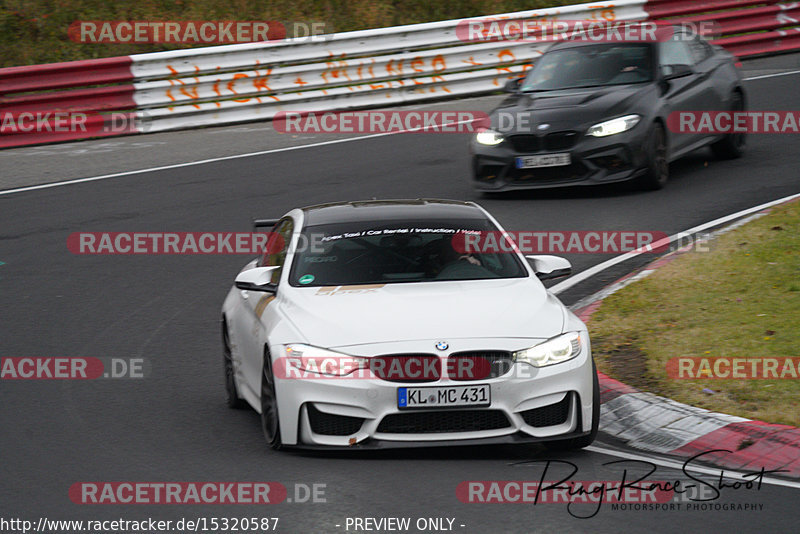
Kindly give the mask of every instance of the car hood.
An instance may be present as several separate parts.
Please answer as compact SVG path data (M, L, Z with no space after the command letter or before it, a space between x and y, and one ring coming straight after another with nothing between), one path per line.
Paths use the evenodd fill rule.
M647 100L647 95L654 94L652 85L633 84L596 88L575 89L515 95L511 97L492 114L492 126L504 133L510 133L508 124L504 125L499 119L499 114L530 114L532 128L546 122L552 126L548 131L556 131L562 129L574 129L579 126L590 126L600 121L624 114L641 112L638 107L646 107L641 103Z
M416 283L308 288L292 288L286 292L285 314L309 344L327 348L375 343L431 339L486 338L549 338L562 333L565 315L562 303L547 293L537 279L517 279Z

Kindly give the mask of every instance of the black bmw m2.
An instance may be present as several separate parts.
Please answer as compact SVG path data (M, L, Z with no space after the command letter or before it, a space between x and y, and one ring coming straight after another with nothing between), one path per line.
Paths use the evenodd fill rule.
M474 136L470 147L474 188L479 191L490 192L634 181L644 189L659 189L668 181L669 163L697 149L709 145L718 158L735 158L743 154L745 133L711 134L673 131L669 115L687 111L744 111L746 104L746 95L735 57L685 28L669 26L669 37L648 42L607 42L565 41L554 44L538 59L525 77L509 81L504 90L512 94L490 115L491 126Z

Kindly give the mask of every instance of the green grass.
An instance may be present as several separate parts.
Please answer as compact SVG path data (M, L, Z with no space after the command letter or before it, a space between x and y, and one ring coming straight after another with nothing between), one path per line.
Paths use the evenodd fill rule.
M85 44L68 40L67 31L70 24L79 20L151 20L160 21L183 20L236 20L321 21L338 32L477 16L564 5L584 3L589 0L455 0L441 1L419 0L115 0L6 0L0 3L0 66L13 66L125 55L188 47L184 46L153 44Z
M708 252L694 251L683 255L645 279L627 286L604 301L588 324L599 369L631 385L693 405L730 414L777 423L800 426L800 379L770 380L681 380L668 378L665 369L666 361L674 357L798 357L800 342L800 203L794 202L772 210L768 215L712 240ZM703 393L704 387L713 390L713 394Z

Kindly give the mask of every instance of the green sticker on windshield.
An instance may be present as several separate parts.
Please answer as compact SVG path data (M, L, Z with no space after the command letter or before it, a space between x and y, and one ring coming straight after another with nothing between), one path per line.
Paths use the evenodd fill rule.
M314 276L310 274L306 274L306 275L301 276L298 281L301 284L309 284L313 282L315 278Z

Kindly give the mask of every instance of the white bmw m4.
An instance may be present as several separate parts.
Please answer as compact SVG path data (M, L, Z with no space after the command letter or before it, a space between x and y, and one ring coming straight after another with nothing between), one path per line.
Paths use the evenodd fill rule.
M586 326L543 286L541 280L569 275L570 263L555 256L523 256L515 245L467 251L464 240L481 235L505 235L497 220L475 203L439 200L390 200L327 204L292 210L280 219L256 221L256 227L271 228L263 257L248 263L238 275L222 307L222 332L228 404L232 407L252 406L260 415L265 436L271 448L371 448L540 442L551 448L572 449L590 445L598 432L599 389Z

